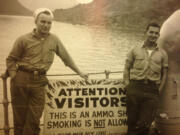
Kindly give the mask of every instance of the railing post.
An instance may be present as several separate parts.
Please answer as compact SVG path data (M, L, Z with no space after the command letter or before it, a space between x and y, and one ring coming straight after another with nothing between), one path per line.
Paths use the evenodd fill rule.
M109 78L110 71L109 70L105 70L106 79L110 79Z
M4 74L0 77L2 77L3 83L3 103L2 101L4 108L4 133L5 135L9 135L10 128L9 125L8 110L8 105L9 105L7 93L7 78L6 74Z

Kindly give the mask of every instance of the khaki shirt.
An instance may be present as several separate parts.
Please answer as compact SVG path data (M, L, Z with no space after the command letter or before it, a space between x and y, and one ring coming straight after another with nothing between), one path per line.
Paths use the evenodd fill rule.
M148 52L144 46L135 46L135 47L131 49L129 53L128 52L126 61L125 65L125 68L130 71L130 80L139 80L148 79L154 81L159 84L161 80L161 76L162 68L164 67L168 67L168 58L167 54L164 50L157 47L158 48L154 49L150 56L149 56ZM126 79L125 77L124 79Z
M8 57L6 62L8 71L15 71L17 70L16 66L17 64L21 66L23 66L29 69L38 69L47 71L50 67L53 62L55 52L59 57L60 57L65 64L65 65L70 66L74 64L73 60L72 59L68 53L59 39L59 38L52 34L48 34L46 37L42 37L37 34L36 35L35 29L33 32L29 33L18 38L14 44L13 48L10 53Z

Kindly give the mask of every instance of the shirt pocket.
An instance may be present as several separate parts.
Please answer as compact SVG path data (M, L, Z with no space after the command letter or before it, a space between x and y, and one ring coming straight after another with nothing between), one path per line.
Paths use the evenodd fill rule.
M152 61L150 64L150 67L153 72L160 74L161 72L161 64L158 64Z
M50 48L51 49L48 49L44 55L44 62L48 63L52 63L54 58L54 50Z
M162 63L162 59L161 55L155 55L151 57L151 61L150 66L153 71L159 73L161 72Z
M154 55L152 55L151 60L158 64L161 64L163 56L162 58L162 55L158 52L154 52Z
M145 61L146 63L145 58L143 55L137 55L135 58L133 66L133 68L138 69L144 69L145 65Z
M34 43L30 43L26 45L25 54L24 52L24 57L30 58L40 56L40 55L42 52L42 48L40 44L38 43L40 42L36 42Z

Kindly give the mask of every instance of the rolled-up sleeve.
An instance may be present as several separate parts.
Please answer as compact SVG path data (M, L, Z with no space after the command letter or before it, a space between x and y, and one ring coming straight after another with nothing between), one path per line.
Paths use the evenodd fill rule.
M128 52L125 63L125 67L126 69L130 69L132 66L134 60L133 49L133 48Z
M125 63L123 75L123 79L124 83L125 83L129 82L130 78L130 69L132 66L134 57L133 59L133 49L132 49L128 52L127 57Z
M18 38L15 42L11 51L6 60L6 65L9 73L10 72L16 72L17 68L16 66L16 62L20 59L23 53L23 42L22 38Z

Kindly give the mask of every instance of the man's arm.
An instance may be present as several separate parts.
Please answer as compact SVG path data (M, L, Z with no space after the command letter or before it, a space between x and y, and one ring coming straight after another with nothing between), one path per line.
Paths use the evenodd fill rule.
M20 57L22 54L23 53L22 42L20 38L18 38L15 42L11 51L6 60L6 63L8 74L11 78L12 80L15 76L17 71L17 62L20 58Z
M126 65L124 70L123 77L123 81L125 86L127 86L129 84L130 78L130 70Z
M162 92L162 90L165 84L167 77L168 68L167 67L163 67L162 71L162 75L161 82L159 88L159 94L163 93Z
M166 82L168 70L168 56L165 50L163 49L161 49L163 56L162 70L161 81L159 88L159 94L163 93L162 92L162 90Z
M65 65L69 67L75 72L81 76L82 78L87 79L88 79L88 76L81 71L80 70L74 62L70 55L69 54L66 49L63 45L59 39L58 42L56 50L56 54L61 58Z
M127 86L129 84L130 80L130 69L132 66L134 58L133 55L133 50L132 48L128 54L127 53L127 58L126 58L124 70L123 77L123 81L125 86Z

